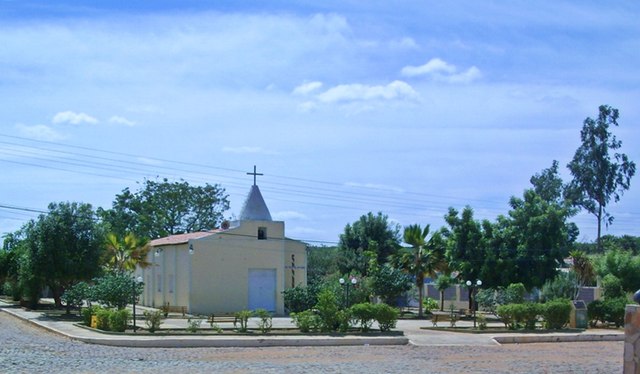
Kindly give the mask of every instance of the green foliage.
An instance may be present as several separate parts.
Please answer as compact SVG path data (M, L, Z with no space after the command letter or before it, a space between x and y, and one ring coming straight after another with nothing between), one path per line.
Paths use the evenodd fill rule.
M98 210L99 215L114 234L119 237L125 237L126 233L133 232L137 237L146 238L156 238L181 233L208 230L219 226L224 219L223 214L229 207L228 197L222 187L218 185L191 186L187 181L170 182L165 178L160 181L146 180L142 183L141 189L133 193L127 188L117 195L110 210Z
M604 304L604 300L595 300L587 305L587 312L589 323L591 327L597 327L598 322L605 323L606 321Z
M128 233L123 237L119 237L111 232L106 235L106 263L109 269L116 272L133 272L138 267L145 268L151 265L147 260L147 256L151 248L146 239L140 239L132 233Z
M542 314L545 322L545 327L549 329L561 329L569 322L570 314L572 309L571 302L567 299L554 299L556 300L547 301L543 306Z
M640 255L633 256L630 252L620 250L607 251L603 256L598 257L595 262L596 271L600 277L605 277L608 273L620 279L624 291L629 292L635 292L640 284Z
M618 126L619 110L603 104L599 108L599 114L596 120L589 118L585 119L581 133L581 145L576 151L571 162L567 165L573 177L568 187L568 195L572 198L575 205L585 209L596 217L598 229L597 234L598 247L601 248L601 226L603 222L608 226L614 221L607 209L608 205L612 198L617 203L624 191L629 189L631 178L635 175L636 165L625 154L616 152L623 144L610 132L610 126Z
M412 288L412 283L411 277L400 270L393 267L385 263L384 265L375 267L374 271L370 271L369 277L371 288L374 294L379 296L385 303L392 304L405 292Z
M438 301L432 298L428 297L423 299L423 305L424 309L428 311L435 310L439 309Z
M83 305L83 301L90 298L90 287L87 283L83 282L79 282L66 290L60 299L69 307L79 307Z
M196 333L200 328L202 321L202 319L196 318L188 318L187 323L186 331L192 333Z
M319 247L310 246L307 252L307 285L312 288L317 289L327 276L334 274L339 272L337 261L338 257L338 251L337 247L327 247L323 246Z
M145 323L147 328L149 332L153 333L158 330L163 322L163 312L159 310L147 311L146 309L143 313L145 319Z
M376 310L373 304L369 303L360 303L354 305L350 307L351 316L356 322L360 327L361 331L365 332L369 331L375 319L376 315Z
M242 310L237 312L236 311L235 316L236 320L239 325L238 331L241 332L247 332L248 330L248 321L250 317L251 317L253 313L251 311L247 310ZM236 322L234 322L234 326L236 326Z
M317 292L315 287L309 287L298 286L286 289L282 292L283 294L285 309L292 313L295 313L310 309L317 303Z
M254 315L260 319L259 323L258 321L258 326L261 333L266 333L270 331L272 327L272 317L271 313L264 309L260 308L254 311Z
M381 265L387 262L389 256L397 252L400 242L399 227L390 223L387 216L379 213L375 215L370 212L360 217L358 221L347 225L340 237L338 248L338 265L339 269L342 274L348 274L356 272L367 276L368 259L363 254L367 251L372 251L376 253L377 263Z
M96 327L101 330L106 331L110 331L110 318L111 314L109 309L102 308L98 308L95 312L95 314L97 318L97 323Z
M301 332L305 333L319 330L321 327L321 322L319 316L315 314L312 310L301 311L303 312L291 313L292 322L293 322Z
M320 322L321 331L326 332L331 331L335 331L339 324L338 316L339 304L336 294L329 289L323 289L318 295L318 302L315 307L317 311Z
M91 299L108 307L121 309L125 308L128 303L132 303L134 298L139 297L143 291L143 284L136 281L129 274L123 273L109 273L101 277L94 279L94 285L91 292Z
M109 310L109 327L110 331L120 332L124 332L126 329L131 316L127 309L122 309L120 310Z
M347 332L351 325L351 321L353 320L353 315L350 307L346 309L343 309L339 311L338 310L337 316L338 330L341 332Z
M555 278L545 283L542 288L541 295L542 300L551 300L559 298L572 299L576 295L577 289L577 281L574 273L572 271L568 272L559 272Z
M399 313L398 309L392 307L386 304L382 303L374 305L374 311L375 319L378 323L379 327L381 331L388 331L396 327L397 322Z
M435 285L436 289L440 292L440 310L443 311L444 309L444 293L447 289L453 285L453 280L449 275L445 274L440 274L437 279L436 277ZM426 309L429 310L431 309Z
M94 305L86 308L82 308L81 312L83 323L83 324L87 326L91 326L91 316L96 315L98 310L102 308L98 307L100 306Z
M499 316L507 328L514 330L521 327L532 330L536 328L536 324L539 315L543 314L544 308L542 304L534 303L516 303L501 305L497 308L498 317Z
M604 314L604 321L614 323L617 328L624 326L625 310L628 299L623 295L622 297L610 298L605 299L603 304Z
M615 276L611 274L607 274L602 280L603 296L607 299L613 298L624 297L625 294L623 289L621 280Z
M477 321L478 329L481 330L486 330L487 328L487 319L485 315L483 314L478 314L477 317Z
M506 290L505 301L507 303L524 303L524 297L526 293L526 289L523 283L513 283L508 286Z

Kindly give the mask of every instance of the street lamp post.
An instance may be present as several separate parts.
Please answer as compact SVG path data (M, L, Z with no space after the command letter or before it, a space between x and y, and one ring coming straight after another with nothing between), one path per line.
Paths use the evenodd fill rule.
M137 290L137 285L143 282L143 280L142 276L138 276L138 277L133 279L133 291L132 289L133 297L133 326L134 334L137 330L136 321L136 308Z
M345 291L346 295L345 300L345 308L349 306L349 289L350 285L355 286L357 283L357 278L353 277L350 277L350 281L348 282L343 278L338 279L341 286L345 287Z
M473 314L474 330L476 327L476 311L477 307L476 306L476 302L477 288L478 288L482 285L482 281L480 280L476 280L475 284L469 280L466 280L466 285L470 288L472 297L472 306Z

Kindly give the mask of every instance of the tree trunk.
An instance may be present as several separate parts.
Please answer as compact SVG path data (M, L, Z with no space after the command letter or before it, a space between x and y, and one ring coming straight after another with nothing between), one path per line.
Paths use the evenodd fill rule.
M601 232L602 212L602 206L603 205L599 204L598 218L597 235L597 249L598 253L602 252L601 236Z
M423 288L424 280L422 279L421 278L417 285L418 287L418 291L419 313L418 317L421 318L423 317Z
M469 287L468 290L468 302L469 308L468 308L471 312L473 309L473 287Z
M444 290L441 290L440 293L440 311L443 311L444 309Z

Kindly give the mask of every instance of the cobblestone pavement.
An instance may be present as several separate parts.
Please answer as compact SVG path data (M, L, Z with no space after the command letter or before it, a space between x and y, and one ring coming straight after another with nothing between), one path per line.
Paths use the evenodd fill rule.
M124 348L85 344L54 334L0 312L0 373L89 373L98 372L139 373L157 373L163 371L197 373L301 373L391 373L413 371L423 373L617 373L622 370L623 342L550 343L495 346L390 346L247 348Z

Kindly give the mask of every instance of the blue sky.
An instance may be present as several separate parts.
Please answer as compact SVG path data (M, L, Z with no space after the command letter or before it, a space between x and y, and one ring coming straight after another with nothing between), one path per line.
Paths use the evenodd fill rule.
M231 196L230 215L237 214L253 180L245 174L255 166L265 175L257 180L273 216L286 221L288 236L302 240L336 242L343 227L365 213L381 211L401 225L417 223L440 227L448 207L474 207L477 218L492 219L507 212L509 196L521 196L531 176L559 160L564 180L571 178L565 167L578 145L582 120L596 115L599 104L608 104L620 109L620 127L614 130L630 159L640 162L640 73L640 32L638 4L632 0L606 4L601 2L523 1L499 2L372 1L274 2L146 1L49 2L0 0L0 205L43 210L52 201L81 201L108 208L118 192L146 178L166 177L195 183L220 183ZM607 233L640 235L640 192L634 179L630 190L610 209L616 220ZM36 214L0 207L0 233L12 232ZM583 213L573 219L581 229L580 240L595 239L595 220Z

